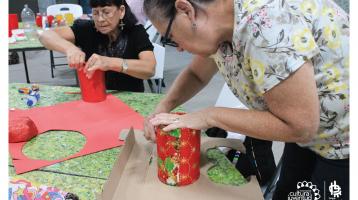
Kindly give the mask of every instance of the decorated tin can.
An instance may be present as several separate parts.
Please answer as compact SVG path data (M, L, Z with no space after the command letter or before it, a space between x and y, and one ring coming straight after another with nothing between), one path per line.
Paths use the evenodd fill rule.
M93 75L91 79L88 79L85 74L83 70L77 70L77 73L79 80L81 91L81 93L83 101L88 102L100 102L105 100L106 98L105 80L104 76L104 72L100 70L96 70Z
M168 132L163 131L161 127L157 127L156 130L158 162L158 177L160 181L168 185L175 186L182 186L190 184L195 182L199 178L200 174L200 130L196 130L187 128L176 129L172 131Z

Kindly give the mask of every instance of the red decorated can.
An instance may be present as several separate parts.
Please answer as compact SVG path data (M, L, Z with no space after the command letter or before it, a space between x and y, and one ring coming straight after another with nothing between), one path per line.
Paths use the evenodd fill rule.
M157 127L156 132L158 160L158 177L160 181L168 185L175 186L182 186L190 184L195 182L199 178L200 174L200 130L197 130L186 128L177 129L169 132L164 132L161 127Z
M100 102L105 100L106 98L106 92L105 83L104 72L100 70L96 70L93 75L91 79L87 78L85 73L82 68L81 70L77 70L77 73L79 80L81 91L81 93L83 101L88 102Z

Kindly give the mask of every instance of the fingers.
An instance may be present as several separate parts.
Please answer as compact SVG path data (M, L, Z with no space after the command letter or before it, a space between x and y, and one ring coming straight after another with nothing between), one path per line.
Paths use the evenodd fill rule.
M147 140L151 140L155 142L156 140L155 130L153 125L151 124L149 120L155 116L153 115L151 115L145 119L144 124L144 136Z
M164 113L159 113L161 114L154 115L156 116L149 121L155 126L162 125L160 124L168 125L174 123L176 123L180 121L180 115Z
M86 73L87 78L91 79L93 75L96 70L100 68L99 63L100 63L99 58L100 57L96 54L93 54L88 60L84 68L84 72Z
M69 53L67 53L67 61L70 67L73 68L80 69L82 68L85 61L85 53L77 49L78 50L69 51Z

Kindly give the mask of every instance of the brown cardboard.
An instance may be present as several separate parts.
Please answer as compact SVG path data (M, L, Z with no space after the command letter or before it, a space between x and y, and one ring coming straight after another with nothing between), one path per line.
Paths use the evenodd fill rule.
M234 147L240 151L245 152L243 144L238 140L202 137L201 146L201 161L200 178L194 183L188 186L176 187L166 185L160 182L157 176L156 148L155 144L146 140L141 131L134 131L131 129L128 133L124 146L103 189L102 194L97 198L100 200L192 200L254 200L259 200L263 199L262 193L256 179L253 175L247 184L240 186L231 186L219 184L210 181L207 175L207 171L212 165L203 154L208 149L217 146L221 146ZM149 162L151 155L153 155L153 159L150 165ZM126 133L122 132L122 136Z

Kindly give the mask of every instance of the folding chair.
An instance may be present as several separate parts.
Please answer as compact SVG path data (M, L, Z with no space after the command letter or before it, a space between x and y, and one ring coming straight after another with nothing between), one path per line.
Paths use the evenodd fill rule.
M163 80L164 67L165 55L165 48L159 44L153 43L154 49L154 54L156 59L155 74L154 76L147 80L149 86L151 90L151 92L161 93L162 84ZM153 84L151 80L154 80L155 83L157 88L156 87L156 91L153 87Z
M69 13L73 14L74 18L75 19L80 18L83 14L83 10L81 6L76 4L56 4L47 7L47 15L50 15L55 16L60 14L61 15L65 15L63 14ZM68 64L55 64L54 58L61 58L65 57L63 56L54 57L54 54L52 50L50 50L50 54L51 70L51 75L53 79L54 77L54 70L56 66L63 66Z
M147 21L144 27L149 37L149 39L152 43L156 43L157 39L158 41L159 35L159 34L157 30L152 24L150 20L147 20Z

